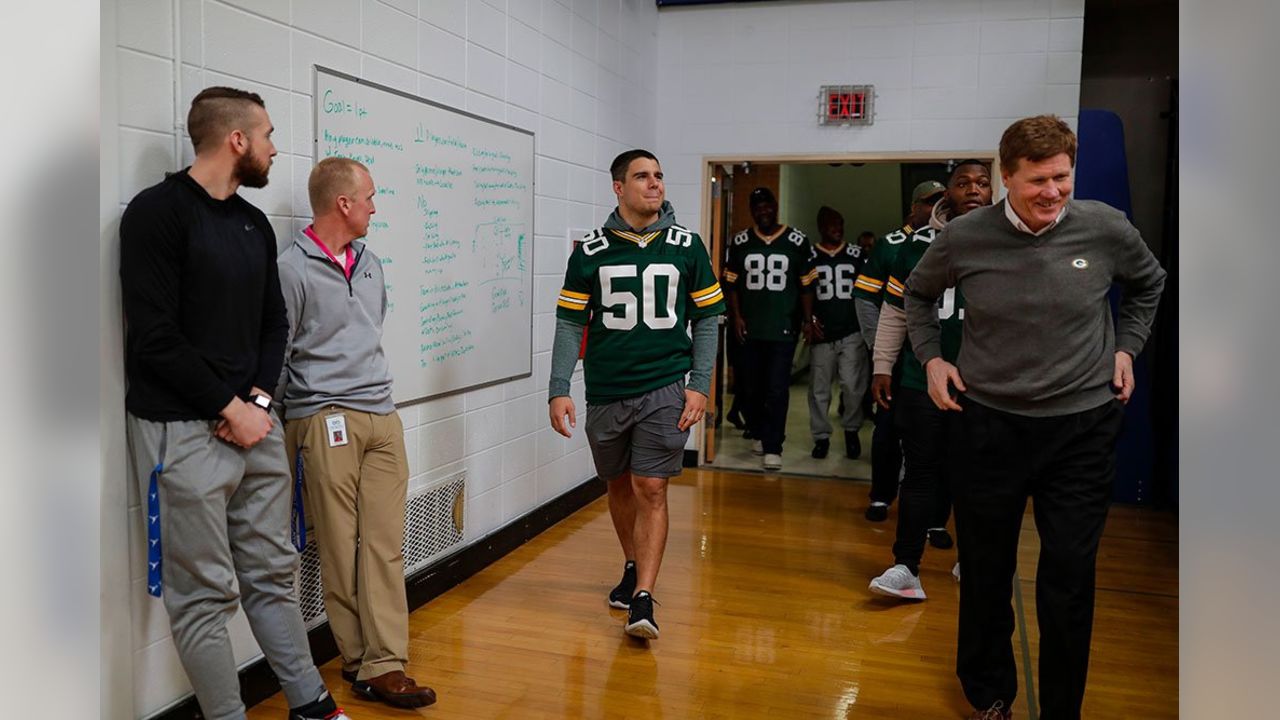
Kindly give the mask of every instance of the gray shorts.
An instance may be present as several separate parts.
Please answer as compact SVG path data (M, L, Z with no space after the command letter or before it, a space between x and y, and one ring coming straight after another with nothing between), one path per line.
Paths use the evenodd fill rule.
M679 431L678 425L684 406L684 382L681 380L639 396L600 405L588 405L585 430L599 478L613 480L629 471L636 475L650 477L671 477L682 473L683 453L690 430Z

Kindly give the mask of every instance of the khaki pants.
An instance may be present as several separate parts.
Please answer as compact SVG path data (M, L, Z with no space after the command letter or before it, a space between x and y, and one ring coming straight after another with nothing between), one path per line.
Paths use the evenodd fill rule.
M299 451L303 462L305 510L318 544L326 613L346 670L357 672L361 681L403 668L408 659L408 614L402 549L408 474L402 422L396 412L379 415L330 406L310 416L286 422L286 442L291 463L295 468ZM325 418L344 415L348 444L330 448Z

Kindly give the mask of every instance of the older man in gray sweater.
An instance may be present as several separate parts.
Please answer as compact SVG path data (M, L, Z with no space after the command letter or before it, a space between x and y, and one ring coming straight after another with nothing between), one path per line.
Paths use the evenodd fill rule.
M1068 126L1055 116L1020 119L1006 130L1000 142L1001 175L1008 192L1004 201L954 220L934 241L906 282L905 300L911 344L927 371L931 399L942 409L954 411L954 497L962 578L957 674L978 720L1006 720L1018 686L1011 637L1015 620L1010 604L1021 523L1028 497L1032 498L1041 547L1036 587L1040 640L1041 717L1047 720L1079 718L1086 682L1092 625L1096 555L1112 493L1116 445L1125 405L1133 389L1133 362L1149 336L1166 274L1124 214L1099 202L1070 200L1077 139ZM966 299L963 342L956 366L942 359L936 302L948 287L959 287ZM1117 321L1113 321L1107 294L1115 282L1124 288Z

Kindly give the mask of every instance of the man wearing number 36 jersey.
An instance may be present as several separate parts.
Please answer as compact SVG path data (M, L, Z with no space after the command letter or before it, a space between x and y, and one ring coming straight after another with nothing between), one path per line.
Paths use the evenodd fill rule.
M821 459L827 457L832 429L829 419L832 381L838 376L844 401L841 417L846 457L856 460L862 453L858 435L863 419L862 399L869 381L869 358L861 335L853 298L854 284L863 264L861 247L844 242L844 217L832 208L823 205L816 218L821 241L811 249L805 277L811 281L801 299L803 310L802 331L811 348L811 381L809 391L810 428L815 442L811 457Z
M778 223L778 203L769 188L759 187L749 195L749 207L755 226L739 233L733 238L727 267L724 274L734 331L744 344L744 367L746 384L749 388L747 419L756 454L763 455L762 464L765 470L780 470L789 395L791 367L798 335L799 300L802 287L808 284L805 267L811 247L803 232Z
M623 579L607 596L610 607L629 610L625 632L638 638L655 639L660 635L654 616L652 595L669 531L666 498L668 478L680 474L689 428L703 418L717 345L717 316L725 311L725 302L700 236L676 224L673 207L666 201L662 170L655 156L642 149L619 154L610 167L618 206L601 229L593 231L572 251L558 303L549 392L549 411L552 428L568 438L576 424L575 404L568 394L584 325L588 328L584 365L587 412L585 431L599 477L607 482L610 512L625 558Z

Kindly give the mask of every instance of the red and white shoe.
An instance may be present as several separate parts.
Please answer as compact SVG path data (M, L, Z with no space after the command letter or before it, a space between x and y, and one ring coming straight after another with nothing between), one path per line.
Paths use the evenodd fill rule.
M870 591L877 594L901 599L918 600L926 600L926 595L917 576L913 575L904 564L896 564L871 581L869 587Z

